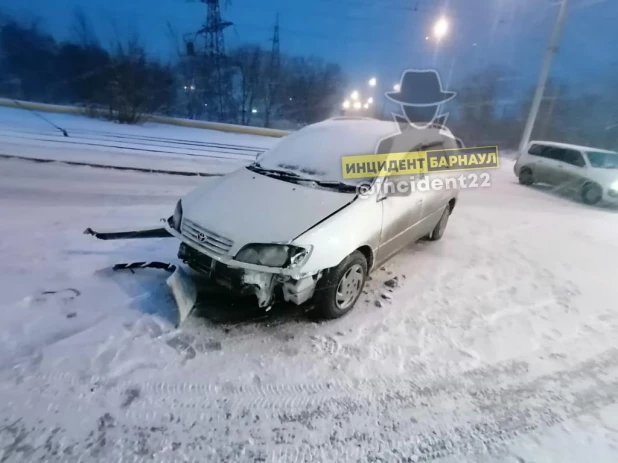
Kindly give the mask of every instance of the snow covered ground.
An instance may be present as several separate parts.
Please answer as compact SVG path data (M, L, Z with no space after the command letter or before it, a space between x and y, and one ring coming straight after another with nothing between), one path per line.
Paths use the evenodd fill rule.
M492 175L492 187L464 191L442 242L417 242L376 272L356 308L343 319L319 324L294 306L280 305L267 314L251 311L246 302L210 289L197 312L181 329L174 329L174 303L165 285L165 274L156 270L115 275L109 268L116 262L139 260L174 260L177 243L170 239L102 242L81 234L86 227L147 226L170 214L179 195L211 179L128 172L0 159L0 346L0 461L125 461L342 462L346 461L535 462L615 462L618 451L618 289L616 282L618 215L615 211L588 207L543 189L518 186L509 161Z
M0 156L5 155L50 160L74 162L87 162L100 165L207 173L226 173L255 159L256 155L271 147L277 142L277 138L240 134L231 134L213 130L195 129L152 123L147 123L135 126L122 125L107 121L90 119L78 115L47 113L36 114L30 111L0 107ZM53 127L49 122L67 131L70 137L64 137L61 131Z

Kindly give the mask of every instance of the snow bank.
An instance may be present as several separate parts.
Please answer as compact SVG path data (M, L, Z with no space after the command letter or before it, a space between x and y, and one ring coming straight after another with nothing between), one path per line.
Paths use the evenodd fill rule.
M277 143L278 139L253 135L233 134L210 130L195 129L152 123L132 126L67 114L42 114L42 116L69 133L69 137L64 137L61 132L30 111L7 108L0 108L0 154L37 159L88 163L113 166L142 168L146 166L152 169L222 174L254 161L256 156Z

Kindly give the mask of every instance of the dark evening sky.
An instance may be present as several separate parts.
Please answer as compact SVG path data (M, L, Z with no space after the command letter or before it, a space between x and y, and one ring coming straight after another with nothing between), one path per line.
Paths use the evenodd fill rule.
M236 27L226 30L226 45L231 46L246 42L259 43L268 48L276 13L280 13L282 53L316 55L340 64L348 75L351 86L362 87L370 76L377 75L380 89L389 90L405 68L438 67L446 83L452 69L452 84L465 75L493 64L511 67L511 79L527 87L536 80L542 55L558 10L556 0L314 0L301 2L296 0L234 0L222 10L224 18L234 22ZM151 53L168 60L175 56L174 46L166 25L168 21L178 35L197 30L204 20L206 7L198 1L167 0L0 0L0 11L24 18L38 17L47 29L60 39L70 37L74 10L79 7L87 14L100 41L108 44L117 32L127 36L136 30ZM585 82L591 75L606 72L618 63L618 52L615 43L618 38L618 0L571 0L561 48L553 69L553 76L576 83ZM442 13L451 20L451 33L440 45L424 39L430 33L432 24Z

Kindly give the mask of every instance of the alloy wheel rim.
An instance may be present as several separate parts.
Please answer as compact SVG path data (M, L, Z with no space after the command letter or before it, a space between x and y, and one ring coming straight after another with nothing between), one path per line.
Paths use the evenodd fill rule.
M350 307L360 293L364 279L362 266L358 264L355 264L349 268L342 277L337 287L335 298L336 305L340 309L346 309Z
M596 188L589 188L586 192L586 196L588 201L593 202L597 200L600 196L599 192L598 191Z

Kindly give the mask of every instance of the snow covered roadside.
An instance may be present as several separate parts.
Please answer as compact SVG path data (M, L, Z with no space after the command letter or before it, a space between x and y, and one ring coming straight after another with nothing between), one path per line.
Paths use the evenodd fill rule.
M9 461L372 461L440 461L459 462L616 461L615 405L618 399L618 332L617 287L611 283L617 250L618 215L612 211L584 206L537 189L518 186L508 163L492 175L492 187L464 191L442 242L418 242L375 273L358 307L342 320L318 324L286 305L265 318L219 322L244 309L238 300L213 296L187 326L175 331L170 320L173 304L159 272L113 275L108 268L118 261L174 258L177 244L169 240L105 243L80 234L86 226L148 225L171 212L178 195L208 180L0 160L0 214L11 219L0 221L0 458Z
M227 173L254 160L256 155L268 149L277 142L277 138L195 129L151 123L132 126L116 124L108 121L90 119L77 115L46 113L41 115L70 134L65 138L62 133L30 111L7 108L0 108L0 154L34 159L84 163L132 168L215 174Z

